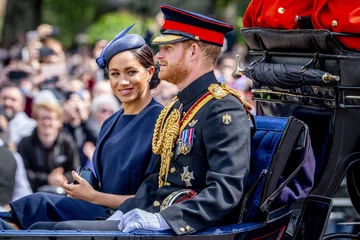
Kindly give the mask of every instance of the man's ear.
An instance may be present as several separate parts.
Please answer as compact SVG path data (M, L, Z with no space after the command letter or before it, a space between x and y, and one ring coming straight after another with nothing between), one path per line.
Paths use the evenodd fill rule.
M192 43L190 47L190 51L191 55L190 56L190 60L195 60L199 58L201 54L201 50L198 44L194 43Z

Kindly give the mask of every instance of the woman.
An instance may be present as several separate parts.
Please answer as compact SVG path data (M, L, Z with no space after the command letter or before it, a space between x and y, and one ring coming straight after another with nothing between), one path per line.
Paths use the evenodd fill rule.
M102 53L97 60L99 67L108 69L112 90L122 103L123 107L104 122L102 126L93 159L95 172L100 184L100 191L96 191L83 179L77 173L72 172L73 178L80 183L75 185L65 182L63 186L69 197L38 193L11 203L11 213L4 219L8 221L12 220L20 229L26 229L32 224L39 221L90 220L109 217L105 209L116 207L135 194L137 189L152 169L152 160L151 141L157 116L162 109L162 105L153 100L150 94L150 89L156 87L160 81L157 76L158 71L155 67L152 51L145 43L144 39L137 35L133 34L126 35L132 26L122 32L104 48Z

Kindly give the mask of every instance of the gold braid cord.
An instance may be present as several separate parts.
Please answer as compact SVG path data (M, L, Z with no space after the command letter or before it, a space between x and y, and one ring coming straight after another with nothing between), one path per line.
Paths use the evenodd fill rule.
M155 154L159 154L161 157L161 163L158 181L159 188L163 186L167 183L167 179L169 170L170 162L173 155L172 150L178 137L179 133L180 111L177 109L173 109L169 116L168 115L170 110L177 100L178 99L174 99L172 103L168 106L163 109L158 118L155 126L154 133L152 141L152 149ZM165 181L162 180L162 178L165 174Z
M252 108L246 101L242 99L241 95L234 89L230 87L223 83L222 82L221 86L225 91L239 99L239 100L244 107L246 111L249 114L247 115L252 115Z

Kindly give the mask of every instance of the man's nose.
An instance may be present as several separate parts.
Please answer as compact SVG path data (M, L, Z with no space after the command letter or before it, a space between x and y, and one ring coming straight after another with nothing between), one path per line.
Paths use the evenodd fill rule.
M3 101L4 105L8 107L13 105L13 101L9 99L6 99Z
M161 50L158 52L157 53L155 56L155 58L160 59L164 58L163 57L162 50Z

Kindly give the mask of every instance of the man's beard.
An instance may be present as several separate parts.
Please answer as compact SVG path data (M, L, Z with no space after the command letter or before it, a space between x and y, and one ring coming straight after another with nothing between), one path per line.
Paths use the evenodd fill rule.
M3 113L3 114L6 118L9 122L10 121L15 117L16 113L15 111L11 110L5 110Z
M164 70L160 70L159 74L159 78L170 83L177 85L183 81L189 74L189 70L187 68L184 60L185 58L185 51L183 51L181 58L177 63L170 64L166 66Z

